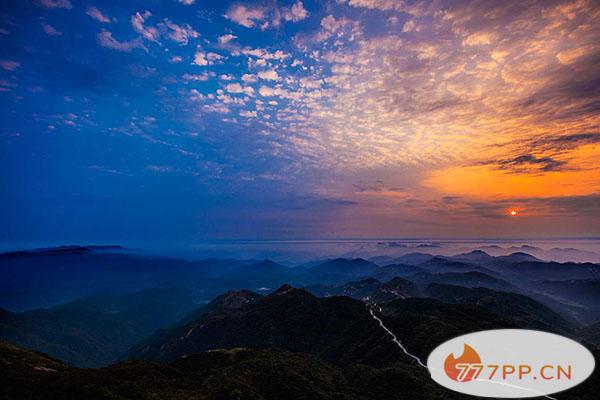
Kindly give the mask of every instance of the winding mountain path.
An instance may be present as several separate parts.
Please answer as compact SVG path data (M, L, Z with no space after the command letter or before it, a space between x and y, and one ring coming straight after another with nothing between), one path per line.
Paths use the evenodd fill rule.
M380 318L376 316L372 308L367 305L367 307L373 319L375 319L381 327L383 329L392 337L393 342L397 344L402 350L405 354L417 361L420 366L424 368L428 367L421 361L419 357L409 352L406 348L391 330L390 330L385 326ZM480 379L481 381L485 381L494 384L498 384L517 388L526 390L531 391L531 390L518 386L496 381L486 380ZM539 394L537 391L536 394L537 394L551 400L557 400L557 399L548 395ZM380 313L382 308L378 307Z
M409 352L406 348L391 330L390 330L385 326L380 318L376 316L371 307L367 306L371 315L379 324L392 338L393 342L397 344L402 350L405 354L417 361L418 364L422 367L427 368L427 366L421 361L419 357Z

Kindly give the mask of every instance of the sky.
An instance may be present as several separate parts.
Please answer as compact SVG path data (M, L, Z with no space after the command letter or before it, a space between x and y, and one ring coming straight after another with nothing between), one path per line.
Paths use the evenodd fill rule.
M600 3L594 0L494 1L309 0L275 1L146 0L142 1L4 0L0 7L0 242L6 245L87 242L185 245L212 239L286 239L396 237L600 237Z

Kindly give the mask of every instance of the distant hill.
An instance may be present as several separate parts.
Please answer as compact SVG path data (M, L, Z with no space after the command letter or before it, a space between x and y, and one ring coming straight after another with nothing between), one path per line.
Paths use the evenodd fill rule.
M467 288L459 286L436 284L431 284L424 291L425 295L450 304L472 304L492 312L497 315L514 321L522 327L533 329L553 331L565 334L573 333L574 329L564 318L544 305L526 296L520 294L497 291L482 287L474 288Z
M272 290L286 282L295 281L296 271L292 268L287 267L270 260L259 260L251 263L240 265L212 280L210 287L211 293L222 292L233 289L256 289L260 287L264 287ZM203 286L209 286L204 281Z
M428 272L435 273L446 273L450 272L459 273L469 272L473 271L483 273L492 276L498 276L498 273L494 271L474 263L458 261L452 259L439 257L434 257L423 263L418 265L421 268Z
M122 246L116 245L88 245L84 246L76 245L62 245L62 246L42 248L15 251L0 253L0 258L9 258L36 255L38 256L79 254L95 252L116 252L125 250Z
M374 272L372 276L377 279L383 282L388 281L393 278L398 277L405 278L418 273L425 272L425 269L421 268L417 266L405 264L389 264L391 265L386 265L378 269Z
M417 273L406 278L418 284L427 285L433 283L447 284L468 287L486 287L492 289L507 291L518 291L518 288L503 279L497 278L481 272L470 271L468 272L426 273L426 272Z
M68 249L58 248L43 251L9 253L0 258L0 307L16 311L27 309L52 306L99 293L110 294L119 294L156 287L171 287L179 285L183 281L194 279L200 273L193 263L181 260L150 258L105 252L98 252L85 248Z
M410 253L397 257L391 262L387 264L392 264L392 263L396 264L419 265L425 263L431 259L437 257L430 254L424 253L414 252L416 253Z
M513 328L519 326L513 321L499 316L478 306L470 304L447 304L432 298L400 298L380 305L381 310L380 315L385 325L398 336L407 348L422 359L426 359L430 352L440 344L454 337L471 332L489 329Z
M532 261L523 261L506 264L502 268L502 274L513 279L518 279L526 281L550 281L596 279L600 278L600 265L588 263L565 263Z
M28 348L45 351L54 357L82 367L103 366L115 361L117 356L128 348L131 343L143 338L144 334L132 324L113 315L89 310L67 310L55 311L41 309L29 311L23 314L5 313L0 320L0 338L6 340L17 343Z
M555 281L538 281L533 284L534 288L542 292L550 294L555 297L557 297L580 304L591 309L600 310L600 279L573 280Z
M161 361L172 361L185 355L221 348L246 347L259 348L279 347L290 351L311 353L334 363L351 363L356 362L375 363L390 359L390 354L394 354L393 343L385 338L386 334L371 317L364 303L347 297L318 298L303 290L284 286L277 291L251 304L234 309L215 310L186 325L163 332L137 345L129 352L127 357ZM403 358L397 356L393 359Z
M383 283L373 278L367 278L367 279L350 282L342 285L311 285L303 288L318 297L345 296L351 297L356 299L363 300L371 296L381 287Z
M542 301L555 309L559 309L569 313L576 320L585 325L600 321L600 279L582 279L580 280L546 281L547 280L530 282L528 286L531 291L543 296Z
M50 309L39 309L16 313L6 311L0 312L0 340L7 340L31 349L42 351L69 364L82 367L100 367L113 362L133 344L159 329L173 324L198 306L198 301L193 292L173 289L154 289L120 296L106 296L87 298Z
M185 316L180 323L184 324L188 322L192 322L205 314L212 312L238 308L255 302L262 298L262 296L251 291L247 290L241 290L239 291L231 290L217 297L207 304L197 309Z
M222 348L245 347L261 348L278 347L289 351L309 353L339 365L357 363L380 366L395 362L412 363L410 359L397 349L386 333L372 317L363 302L346 297L318 298L304 290L283 286L278 291L255 302L235 309L215 310L186 325L164 331L134 346L126 357L162 361L172 361L187 354ZM421 354L424 358L436 345L456 335L486 328L514 327L514 323L474 306L453 305L445 304L432 299L406 299L406 303L395 301L384 304L382 318L388 321L390 309L398 317L391 322L405 330L407 326L413 327L402 339L419 342ZM435 331L429 331L430 324L436 325ZM415 311L407 314L408 310Z
M418 288L411 282L401 278L396 278L384 283L372 278L351 282L339 286L329 285L311 285L304 288L318 297L343 296L348 296L353 298L371 303L378 303L387 301L398 298L418 296Z
M400 298L402 299L411 297L415 297L419 295L419 288L411 281L406 279L395 277L387 282L383 283L378 292L373 295L373 302L380 303Z
M305 270L299 277L300 281L306 284L320 283L321 284L338 284L354 280L358 277L367 277L372 275L379 267L378 265L361 258L351 259L339 258L337 259L329 260Z
M22 311L35 308L48 307L99 294L110 295L117 295L146 289L178 287L203 291L207 300L229 289L267 286L276 287L291 279L292 270L268 260L240 260L212 258L198 261L192 261L170 258L149 257L127 254L118 246L95 247L89 246L67 246L54 248L0 254L0 307L13 311Z
M515 252L508 255L495 257L491 262L494 263L500 262L505 263L528 262L545 262L540 260L534 256L524 252Z
M103 366L126 354L150 359L171 361L183 355L223 347L280 347L289 351L311 353L333 363L362 363L379 366L395 362L411 363L397 354L382 331L370 316L364 303L382 305L381 317L407 334L406 340L427 349L443 337L488 327L520 326L568 333L579 337L572 327L571 318L581 327L600 321L599 266L595 264L559 263L542 262L522 252L496 257L477 251L449 257L415 253L393 258L407 263L381 266L361 258L325 260L293 268L268 260L207 259L194 261L131 255L118 246L65 246L54 248L0 254L0 338L40 351L76 366ZM420 310L404 320L405 314L394 311L393 304L401 304L407 313L413 308ZM307 289L281 289L268 296L258 295L272 292L284 282ZM465 309L479 316L479 322L461 314ZM406 325L420 327L415 330L404 331ZM447 310L448 316L441 315L439 310Z
M489 262L495 258L484 251L480 250L473 250L472 252L459 254L452 257L454 259L460 261L474 262L479 264L483 264Z

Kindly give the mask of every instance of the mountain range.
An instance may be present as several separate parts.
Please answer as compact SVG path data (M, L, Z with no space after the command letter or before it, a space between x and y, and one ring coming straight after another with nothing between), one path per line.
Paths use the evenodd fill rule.
M116 246L67 246L0 254L0 333L2 361L11 372L2 376L0 398L112 398L116 399L177 398L336 399L423 398L427 399L462 398L434 384L421 364L436 345L456 336L485 329L520 328L544 330L568 336L595 350L600 344L600 307L596 277L600 269L599 264L546 262L522 252L495 257L480 250L451 257L414 253L399 257L327 259L296 266L279 264L270 260L240 260L224 259L184 260L143 256ZM600 395L597 375L570 392L585 400ZM391 340L390 331L400 340L401 345Z
M465 399L466 397L449 391L431 381L426 370L400 364L379 369L363 365L350 366L345 368L333 365L310 355L274 349L244 349L238 348L200 353L181 358L167 364L160 364L141 361L129 361L101 369L81 369L73 368L42 354L29 351L0 341L0 368L4 371L0 378L0 398L25 400L102 399L170 400L241 399L278 399L359 400L396 399L401 388L401 399Z

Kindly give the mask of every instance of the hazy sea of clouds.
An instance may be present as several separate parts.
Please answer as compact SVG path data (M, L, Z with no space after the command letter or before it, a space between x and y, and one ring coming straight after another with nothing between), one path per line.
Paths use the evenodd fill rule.
M507 255L517 252L528 253L542 260L564 262L570 261L583 262L600 262L600 238L582 239L430 239L426 238L412 239L375 239L304 240L286 241L208 241L184 248L167 251L188 258L222 257L239 258L268 258L282 263L295 264L316 260L340 257L351 258L361 257L366 259L377 256L397 256L417 252L435 255L450 256L475 250L481 250L493 256Z

